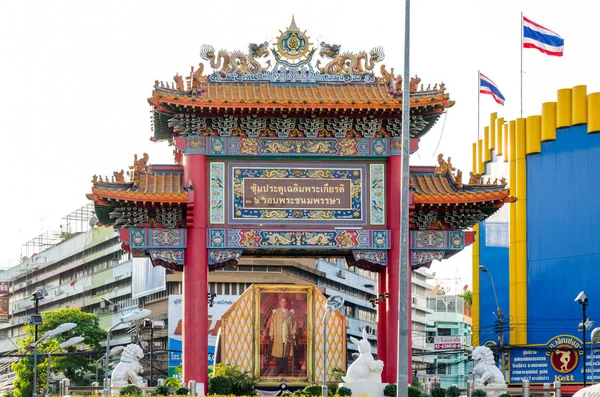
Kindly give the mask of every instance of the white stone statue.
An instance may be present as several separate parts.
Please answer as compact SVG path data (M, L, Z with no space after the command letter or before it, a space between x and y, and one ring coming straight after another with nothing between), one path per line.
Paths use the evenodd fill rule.
M143 373L143 368L139 362L144 356L143 350L137 344L130 344L126 346L121 355L120 363L115 367L112 374L111 383L112 386L127 386L129 379L135 386L144 386L146 381L138 374Z
M473 350L472 357L474 362L475 388L478 388L486 386L493 387L507 387L504 376L499 368L495 364L493 353L487 346L478 346ZM486 392L488 397L500 396L501 392Z
M360 341L353 337L349 337L351 341L358 346L359 356L350 366L345 377L341 377L346 382L339 385L351 389L353 397L368 395L374 397L383 397L383 390L387 384L382 383L381 374L383 370L384 363L380 360L375 360L371 353L371 346L368 340L366 330L363 328L362 335L363 339Z

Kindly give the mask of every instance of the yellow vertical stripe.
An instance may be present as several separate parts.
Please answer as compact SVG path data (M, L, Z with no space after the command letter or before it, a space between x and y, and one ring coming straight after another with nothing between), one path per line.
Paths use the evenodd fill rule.
M527 344L527 284L526 280L527 258L527 234L526 211L527 198L526 161L526 120L520 117L516 122L516 192L518 199L516 206L516 266L517 312L515 320L516 336L516 341L511 341L511 343L522 344Z
M476 173L483 174L485 169L485 166L483 160L483 140L479 139L477 143L478 147L477 149L478 151L478 168Z
M536 115L534 116L530 116L526 118L526 154L532 154L541 152L541 116Z
M496 142L496 153L498 156L503 155L504 151L503 150L503 132L504 118L500 117L501 118L496 119L496 136L497 134Z
M588 133L599 132L600 130L600 93L593 93L588 95L588 107L587 105L588 113L588 122L587 120Z
M508 162L509 160L509 141L510 137L509 132L509 123L505 123L503 127L504 153L504 162Z
M490 130L489 126L485 126L484 128L483 147L483 162L486 163L491 161L491 151L489 147L490 143Z
M496 148L496 125L497 113L491 113L490 116L490 127L489 125L490 133L490 137L488 149L492 150Z
M509 242L509 301L510 307L509 311L510 319L516 319L517 313L517 294L516 271L516 203L510 203L509 233L510 237ZM509 152L508 157L510 162L509 167L510 171L509 175L510 191L512 196L516 196L516 122L513 120L508 123L508 132ZM510 342L515 344L516 338L516 334L514 326L510 328Z
M542 118L541 125L542 123L541 140L544 141L550 141L556 139L556 102L548 102L542 104Z
M557 128L567 127L571 125L571 89L560 89L557 93Z
M477 173L477 166L478 162L477 155L477 144L475 141L472 145L472 171L475 173Z
M584 85L580 85L572 88L572 110L571 108L572 115L571 124L574 125L585 124L587 121L587 87Z
M472 319L473 323L472 330L472 343L474 347L480 345L480 289L479 281L480 249L480 241L479 243L480 236L479 234L480 224L473 225L473 230L475 233L475 240L472 246L472 284L473 282L472 291Z

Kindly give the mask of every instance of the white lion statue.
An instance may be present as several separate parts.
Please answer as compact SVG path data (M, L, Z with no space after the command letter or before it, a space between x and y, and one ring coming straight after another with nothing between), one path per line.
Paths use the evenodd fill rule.
M363 339L360 341L353 337L349 337L351 341L358 346L359 356L349 367L346 376L342 378L347 383L351 382L364 381L378 383L382 383L381 375L384 364L382 360L375 360L371 353L371 345L367 338L366 329L363 328L362 335Z
M114 386L127 386L129 380L137 386L144 386L144 379L138 374L143 373L143 368L139 362L144 356L143 350L137 344L130 344L126 346L121 355L120 363L115 367L112 374L111 385Z
M490 387L507 387L503 373L495 364L493 352L487 346L478 346L473 351L472 356L474 363L475 387L489 386ZM489 392L486 394L490 397L493 397L502 393Z

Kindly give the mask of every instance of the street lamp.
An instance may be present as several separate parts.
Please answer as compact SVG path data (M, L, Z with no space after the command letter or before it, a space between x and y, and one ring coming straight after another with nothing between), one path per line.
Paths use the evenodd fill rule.
M109 361L108 357L110 356L110 332L118 326L130 322L139 320L146 317L150 315L151 311L147 309L143 309L139 309L131 312L124 316L120 317L119 322L107 330L106 356L103 394L105 397L109 395L108 378Z
M327 319L330 312L335 310L339 310L343 307L344 303L343 297L334 295L328 298L326 304L326 311L324 315L323 322L323 372L322 397L328 397L327 376L327 358L326 347L327 339L326 335L327 323Z
M503 323L503 319L502 310L499 303L492 274L489 271L485 266L481 265L478 267L481 271L489 276L491 281L493 292L497 308L497 315L499 326L499 345L501 358L502 372L503 376L505 376L506 364L504 352L504 344Z
M586 313L586 308L588 304L588 298L583 290L577 296L574 301L580 303L582 306L582 319L581 328L582 332L583 352L583 387L585 388L587 384L587 373L586 368L587 370L586 351L586 325L587 320Z
M48 353L47 364L47 373L45 391L45 395L48 396L49 394L49 386L50 370L51 354L57 350L64 349L77 344L81 343L85 338L81 336L77 336L72 338L62 343L56 348Z
M41 342L45 340L53 337L63 333L77 326L77 323L63 323L54 329L47 332L38 340L34 344L34 374L33 393L33 397L37 397L37 345Z

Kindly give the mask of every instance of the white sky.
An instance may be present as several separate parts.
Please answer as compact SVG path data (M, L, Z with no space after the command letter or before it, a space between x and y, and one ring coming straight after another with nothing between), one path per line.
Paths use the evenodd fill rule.
M152 1L0 1L0 109L3 114L0 129L5 142L0 147L2 229L0 233L0 268L17 264L22 245L43 232L59 229L61 218L86 204L93 174L109 175L132 164L133 154L149 153L152 164L173 163L171 150L165 143L151 144L149 97L155 80L171 81L175 73L184 74L201 60L198 53L202 43L212 44L217 49L246 50L248 43L272 42L289 24L293 13L300 29L305 30L315 44L321 41L342 45L342 50L366 50L383 44L386 54L385 65L403 73L404 2L306 1L295 2L264 0L258 2ZM596 27L599 5L590 0L506 0L502 1L462 0L412 1L411 20L411 75L417 74L425 85L444 82L456 105L438 123L421 141L419 153L412 156L411 165L435 164L437 152L446 154L467 176L471 166L471 144L477 137L477 69L495 81L506 98L506 106L500 107L488 95L481 98L482 129L489 119L489 112L497 111L508 119L519 116L520 13L565 37L565 57L550 57L533 50L524 51L524 115L540 113L541 103L555 100L557 89L588 83L588 92L600 91L595 45L600 35ZM470 248L450 260L431 266L440 278L461 277L460 286L470 283Z

